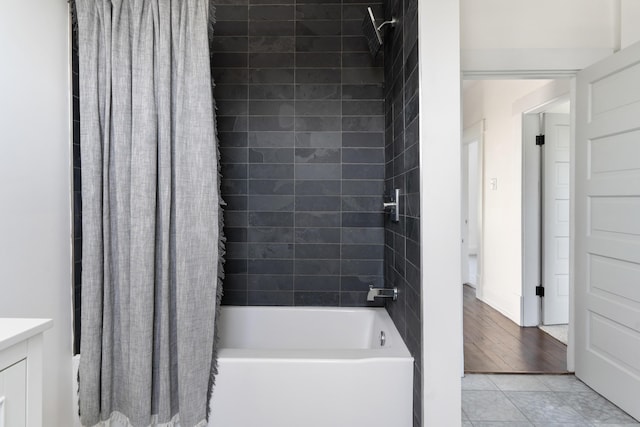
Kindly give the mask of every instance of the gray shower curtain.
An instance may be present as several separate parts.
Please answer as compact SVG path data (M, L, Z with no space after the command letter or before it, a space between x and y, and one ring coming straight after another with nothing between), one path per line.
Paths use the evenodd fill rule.
M75 0L79 47L83 242L82 250L81 355L79 373L80 418L87 427L109 419L128 426L173 425L179 422L181 427L204 426L216 367L214 333L220 289L222 247L217 149L208 38L213 15L208 0Z

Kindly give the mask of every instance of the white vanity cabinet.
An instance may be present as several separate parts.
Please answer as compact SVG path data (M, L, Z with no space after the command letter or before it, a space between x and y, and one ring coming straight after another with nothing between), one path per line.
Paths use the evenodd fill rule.
M42 385L43 364L42 333L52 326L52 321L47 319L0 318L0 427L42 427L42 402L43 398Z

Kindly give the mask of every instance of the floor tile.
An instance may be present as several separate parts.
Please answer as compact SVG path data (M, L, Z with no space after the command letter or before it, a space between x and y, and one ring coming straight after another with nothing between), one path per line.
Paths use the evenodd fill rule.
M499 389L505 391L551 391L541 380L538 375L488 375L489 380L496 384Z
M461 407L461 417L462 421L469 421L469 419L467 415Z
M584 422L576 423L556 423L544 422L542 423L533 423L534 427L596 427L592 424Z
M498 390L498 387L489 379L487 375L481 374L466 374L462 379L462 390Z
M573 375L512 375L508 377L503 375L467 374L462 381L463 389L462 393L463 403L461 418L464 427L518 426L553 427L640 427L640 422L634 419L584 384Z
M534 425L528 422L506 421L507 422L493 421L487 422L473 422L473 427L533 427Z
M634 421L633 422L621 424L619 423L614 424L606 423L602 424L598 423L599 424L594 424L594 426L599 427L625 427L636 426L640 426L640 422Z
M572 391L581 392L592 391L589 387L579 380L573 375L540 375L539 377L540 381L544 383L551 391Z
M553 392L537 392L515 391L510 391L504 393L514 405L531 421L535 423L582 423L582 425L587 425L584 417L562 400L561 394Z
M477 391L469 390L462 392L462 408L470 420L475 423L477 421L527 421L523 414L507 399L503 392L497 391Z
M616 424L632 423L636 421L623 411L603 397L592 391L589 392L567 393L562 395L563 400L572 408L582 415L586 419L590 422L601 424L605 423Z

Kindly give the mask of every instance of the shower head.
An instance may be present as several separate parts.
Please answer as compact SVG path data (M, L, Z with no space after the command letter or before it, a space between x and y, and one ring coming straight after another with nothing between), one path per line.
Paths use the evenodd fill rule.
M362 25L363 32L368 44L371 55L375 58L377 55L383 44L383 37L381 31L384 26L390 24L393 28L398 23L396 17L389 21L384 22L378 26L375 19L372 8L368 6L367 12L363 20Z
M367 40L368 46L372 56L375 58L383 43L382 36L376 24L374 15L371 7L368 6L367 13L364 18L362 23L362 27L364 35Z

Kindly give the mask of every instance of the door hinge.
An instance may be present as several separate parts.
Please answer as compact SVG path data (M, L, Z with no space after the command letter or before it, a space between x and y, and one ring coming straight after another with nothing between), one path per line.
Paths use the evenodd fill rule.
M545 135L537 135L536 138L536 144L537 146L541 146L545 144Z
M544 291L544 286L540 285L541 286L536 286L536 296L544 297L545 292Z

